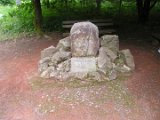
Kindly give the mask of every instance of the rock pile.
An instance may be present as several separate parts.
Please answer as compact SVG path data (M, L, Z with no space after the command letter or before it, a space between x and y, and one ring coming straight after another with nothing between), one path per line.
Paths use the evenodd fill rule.
M117 78L119 73L124 73L132 71L135 69L135 66L133 57L129 49L119 51L119 39L117 35L105 35L100 38L99 37L99 32L97 26L90 22L78 22L80 23L75 23L71 29L70 34L70 36L63 39L59 41L58 45L56 47L52 46L49 47L41 51L41 59L39 62L39 72L41 77L46 78L53 78L51 77L61 80L66 80L74 78L75 79L81 79L83 80L88 79L92 79L100 81L107 80L113 80Z

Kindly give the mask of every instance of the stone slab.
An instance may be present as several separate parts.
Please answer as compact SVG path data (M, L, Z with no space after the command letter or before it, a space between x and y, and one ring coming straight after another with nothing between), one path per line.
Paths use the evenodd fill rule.
M78 72L92 72L96 71L97 67L96 69L96 58L94 57L74 57L72 58L71 59L71 72L75 73Z
M99 48L99 42L100 44L99 37L99 31L97 26L90 22L77 22L79 23L75 23L72 27L70 32L71 46L72 56L75 57L82 57L91 56L95 57L97 55Z

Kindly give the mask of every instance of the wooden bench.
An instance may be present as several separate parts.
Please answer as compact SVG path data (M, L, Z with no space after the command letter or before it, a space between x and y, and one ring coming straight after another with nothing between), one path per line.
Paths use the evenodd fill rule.
M74 23L79 22L85 21L89 21L93 23L98 26L99 30L99 32L100 36L106 34L115 34L116 32L115 28L114 30L114 25L112 19L97 19L93 20L79 20L65 21L62 22L62 27L64 31L63 33L63 37L69 36L69 32Z

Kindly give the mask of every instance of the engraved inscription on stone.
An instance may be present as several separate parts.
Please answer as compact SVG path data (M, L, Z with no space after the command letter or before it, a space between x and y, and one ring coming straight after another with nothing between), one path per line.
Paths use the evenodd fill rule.
M94 57L74 57L72 58L71 59L71 72L92 72L96 71L96 58Z

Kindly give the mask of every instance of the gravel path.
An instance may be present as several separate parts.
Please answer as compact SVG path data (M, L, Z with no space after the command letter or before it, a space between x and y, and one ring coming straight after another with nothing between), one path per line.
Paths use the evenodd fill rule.
M0 43L0 120L160 120L160 92L159 94L160 87L160 58L151 47L147 44L140 44L136 41L132 42L128 42L120 41L120 45L121 49L128 48L130 49L134 56L136 65L136 70L131 76L115 81L99 83L88 83L83 81L71 82L66 82L64 83L52 80L43 80L37 76L37 63L39 59L41 50L51 45L56 45L61 36L57 34L53 34L50 40L45 38L41 39L33 38L24 38L20 40L14 41L8 41Z

